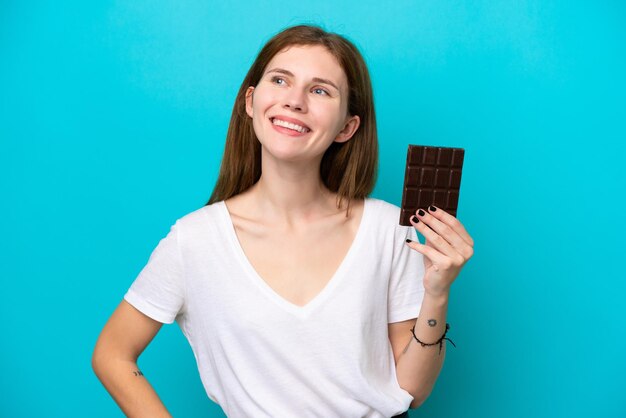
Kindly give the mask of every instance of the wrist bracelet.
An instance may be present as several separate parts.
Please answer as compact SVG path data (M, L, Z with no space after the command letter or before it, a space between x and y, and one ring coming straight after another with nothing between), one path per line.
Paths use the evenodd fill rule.
M444 333L440 339L433 343L425 343L419 340L416 336L414 332L415 326L411 329L412 334L416 341L420 343L423 347L427 346L431 346L439 344L439 353L441 353L442 346L443 342L444 339L450 341L456 349L456 346L453 341L448 338L446 338L447 331L448 331L450 327L448 323L446 323L446 327Z

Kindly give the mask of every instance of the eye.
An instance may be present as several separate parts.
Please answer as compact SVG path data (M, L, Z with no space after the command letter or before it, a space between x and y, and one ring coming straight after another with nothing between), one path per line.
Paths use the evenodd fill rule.
M312 91L316 92L316 94L318 94L329 95L329 92L327 90L317 87L319 88L316 88ZM318 92L322 92L322 93L317 93Z
M277 76L273 76L271 79L272 82L279 85L284 85L280 83L278 83L278 81L282 81L284 84L285 80L281 77Z

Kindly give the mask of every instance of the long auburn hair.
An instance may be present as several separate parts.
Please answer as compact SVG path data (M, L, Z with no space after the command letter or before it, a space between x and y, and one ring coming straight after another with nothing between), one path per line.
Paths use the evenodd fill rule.
M348 200L347 217L352 199L361 199L367 197L372 191L376 182L378 158L378 143L373 93L368 69L362 56L354 44L340 35L328 32L317 26L305 25L297 25L285 29L271 38L262 48L243 81L236 97L227 133L225 148L218 178L207 205L230 198L245 191L256 183L261 175L261 146L254 131L252 120L246 112L245 94L248 87L257 85L271 59L285 48L296 45L320 45L325 47L338 61L346 75L349 89L348 112L350 116L359 115L360 125L351 139L343 143L333 142L323 155L320 166L320 172L323 183L331 191L337 194L337 207L340 208L344 199Z

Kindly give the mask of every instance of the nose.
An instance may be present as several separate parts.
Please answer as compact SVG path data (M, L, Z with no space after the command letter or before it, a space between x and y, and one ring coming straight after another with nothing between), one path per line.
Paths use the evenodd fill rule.
M306 98L305 93L301 90L296 87L289 89L288 93L287 91L283 100L283 107L294 111L301 112L306 111Z

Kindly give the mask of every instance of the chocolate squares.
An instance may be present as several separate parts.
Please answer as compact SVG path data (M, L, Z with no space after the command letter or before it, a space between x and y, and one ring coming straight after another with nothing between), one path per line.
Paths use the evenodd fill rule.
M457 211L464 153L464 149L457 148L409 145L408 149L401 209L400 225L411 226L409 219L420 208L426 210L429 205L434 205L456 217Z

